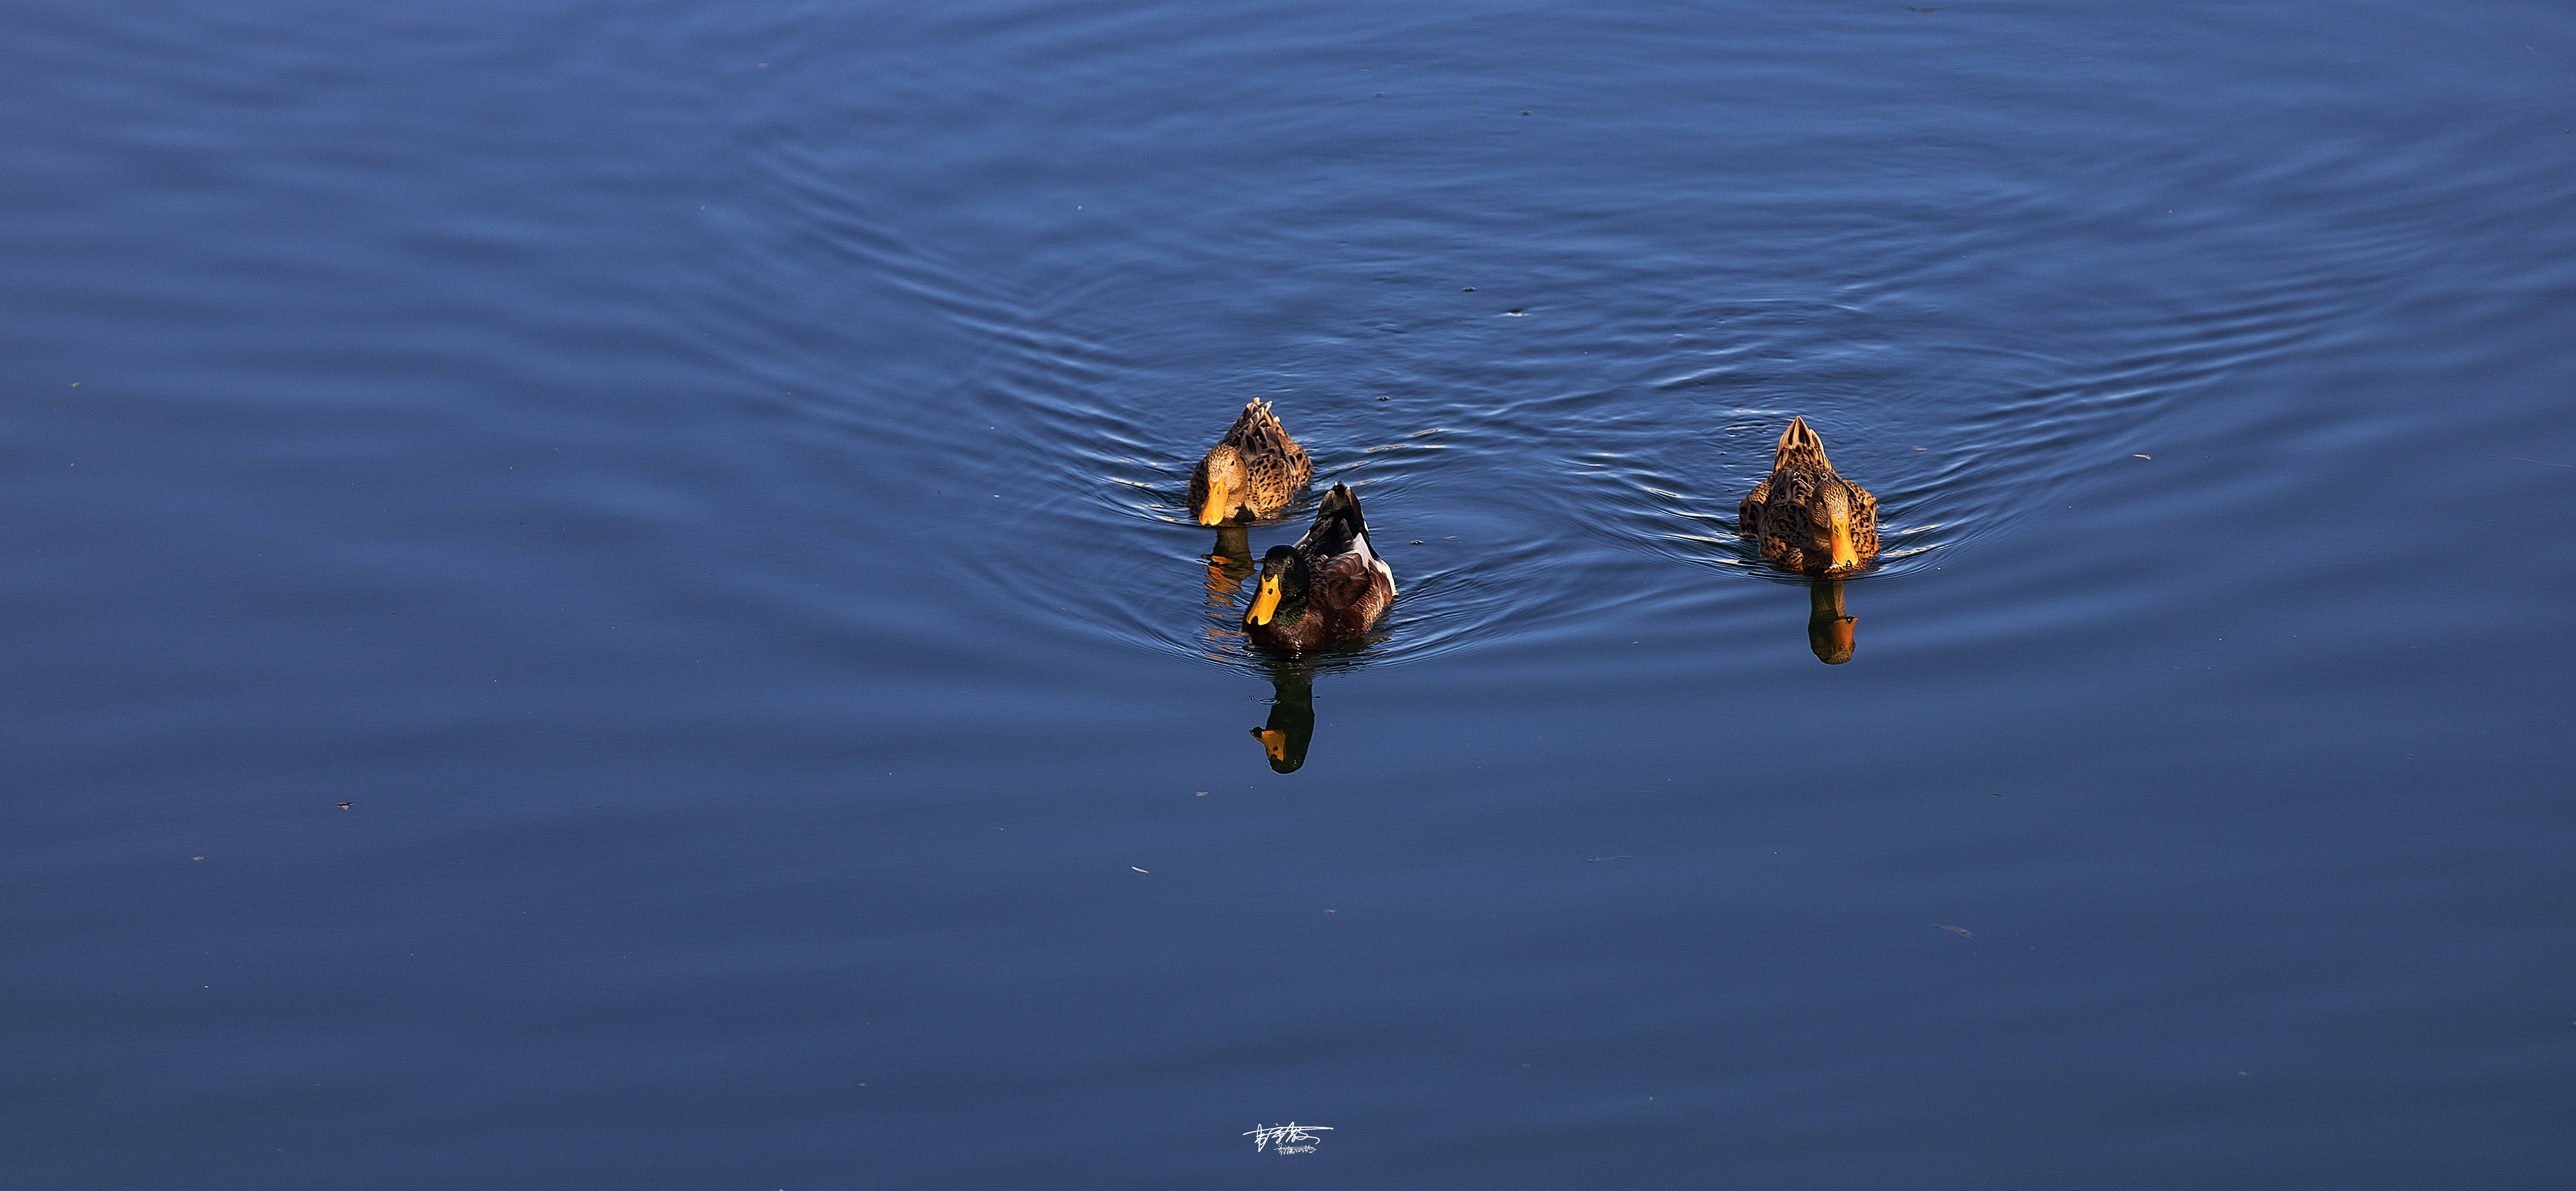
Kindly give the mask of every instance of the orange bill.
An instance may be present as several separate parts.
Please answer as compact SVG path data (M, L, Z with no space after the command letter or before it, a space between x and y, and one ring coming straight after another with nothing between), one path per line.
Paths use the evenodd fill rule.
M1831 567L1835 570L1859 566L1859 560L1848 520L1837 519L1831 525Z
M1281 597L1278 575L1264 576L1254 602L1246 617L1250 624L1267 625L1275 613Z

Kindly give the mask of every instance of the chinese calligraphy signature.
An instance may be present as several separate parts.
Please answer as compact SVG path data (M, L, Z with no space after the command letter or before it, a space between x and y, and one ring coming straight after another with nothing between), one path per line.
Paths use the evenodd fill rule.
M1303 1126L1293 1122L1279 1126L1257 1126L1243 1135L1255 1137L1256 1153L1268 1146L1276 1146L1275 1152L1282 1154L1314 1152L1316 1139L1310 1131L1332 1131L1332 1127L1318 1126Z

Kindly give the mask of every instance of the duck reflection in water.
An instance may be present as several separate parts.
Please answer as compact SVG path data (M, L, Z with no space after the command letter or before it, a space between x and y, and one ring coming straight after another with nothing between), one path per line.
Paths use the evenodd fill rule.
M1817 580L1810 584L1811 607L1807 630L1811 649L1820 661L1828 665L1838 665L1850 661L1856 649L1855 617L1847 614L1844 604L1844 583L1839 580Z
M1272 769L1281 774L1296 772L1304 763L1314 728L1311 667L1289 654L1256 649L1257 660L1272 680L1274 696L1266 724L1250 729L1251 735L1260 741ZM1239 525L1219 526L1214 547L1203 559L1206 565L1206 605L1213 620L1210 637L1239 637L1244 606L1243 584L1260 569L1249 551L1247 528Z
M1261 743L1272 771L1283 774L1294 772L1304 764L1315 726L1315 715L1312 705L1312 671L1304 665L1289 661L1265 660L1275 690L1270 712L1264 725L1250 729L1250 734Z
M1314 727L1311 684L1320 659L1366 651L1373 628L1396 596L1390 567L1374 553L1359 499L1346 485L1336 484L1319 504L1315 523L1295 546L1275 546L1258 563L1258 590L1235 626L1273 681L1274 697L1268 722L1250 732L1262 744L1273 771L1285 774L1303 765ZM1210 610L1221 613L1235 603L1242 579L1253 574L1250 557L1239 530L1231 537L1221 530L1216 551L1207 557Z
M1206 579L1207 596L1206 605L1212 618L1225 630L1234 630L1241 613L1241 594L1244 582L1254 573L1258 565L1249 552L1248 529L1240 524L1218 527L1215 543L1210 553L1202 557L1208 568Z

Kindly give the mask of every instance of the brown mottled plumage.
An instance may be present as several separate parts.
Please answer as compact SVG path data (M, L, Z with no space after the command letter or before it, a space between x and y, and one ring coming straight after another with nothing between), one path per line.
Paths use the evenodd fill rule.
M1820 438L1800 417L1793 419L1776 446L1772 475L1754 487L1739 507L1739 524L1742 532L1757 541L1762 558L1783 569L1814 575L1846 575L1864 568L1879 552L1875 497L1838 476L1826 457Z
M1346 486L1338 484L1321 501L1315 524L1294 547L1283 545L1272 548L1262 560L1259 588L1242 624L1251 643L1267 648L1300 651L1320 649L1358 639L1385 613L1396 593L1390 567L1374 554L1359 502Z
M1265 400L1249 401L1238 419L1193 471L1189 492L1190 510L1203 525L1270 517L1286 509L1311 477L1313 467L1306 451L1290 438Z

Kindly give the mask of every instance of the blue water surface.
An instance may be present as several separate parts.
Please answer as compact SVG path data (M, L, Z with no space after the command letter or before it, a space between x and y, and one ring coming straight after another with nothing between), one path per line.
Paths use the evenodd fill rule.
M2576 998L2569 759L2576 16L2561 4L1343 4L1093 2L95 6L35 0L0 53L6 431L9 796L0 823L7 1182L42 1189L1618 1188L2563 1188ZM1404 594L1376 639L1303 666L1244 647L1239 568L1182 507L1190 466L1254 397L1360 496ZM1842 591L1857 654L1819 665L1805 583L1757 565L1734 514L1793 414L1882 502L1887 557ZM1313 717L1284 767L1246 730ZM1290 1120L1330 1129L1285 1155L1246 1132ZM1251 554L1297 536L1312 501L1248 534Z

